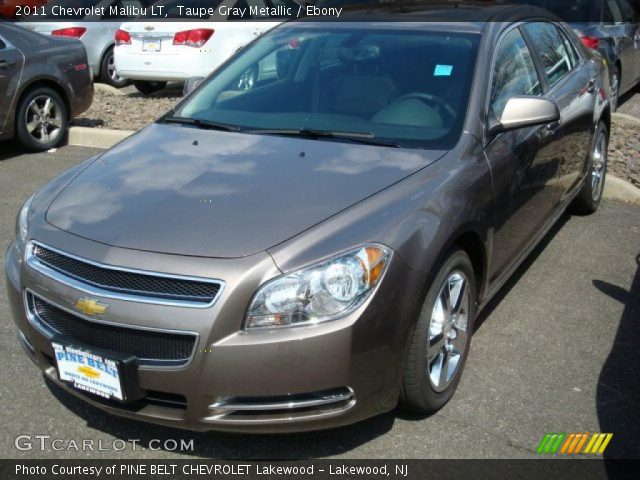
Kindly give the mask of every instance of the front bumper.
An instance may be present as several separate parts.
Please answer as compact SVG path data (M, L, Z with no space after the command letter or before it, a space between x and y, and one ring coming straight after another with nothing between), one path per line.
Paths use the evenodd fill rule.
M279 273L267 253L241 259L206 260L130 251L109 247L69 236L67 245L76 255L100 262L152 271L197 275L215 271L226 283L224 291L212 306L205 308L189 308L104 298L98 299L109 303L108 320L114 324L197 332L198 342L192 361L181 367L138 366L138 383L147 395L135 404L122 405L79 392L58 379L51 342L27 314L25 291L32 291L53 304L66 308L88 294L30 268L14 247L8 249L6 261L7 288L11 307L24 349L49 379L71 393L110 413L173 427L197 430L224 430L250 432L287 432L329 428L354 422L392 409L397 403L405 354L420 288L413 273L396 254L378 289L361 308L348 317L312 327L289 328L276 331L245 332L240 329L245 310L258 284Z

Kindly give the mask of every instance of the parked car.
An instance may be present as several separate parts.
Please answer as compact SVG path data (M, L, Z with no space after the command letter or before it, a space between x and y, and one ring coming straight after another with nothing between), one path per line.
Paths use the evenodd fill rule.
M277 25L287 17L283 12L285 7L296 13L299 6L291 0L259 0L251 2L252 8L263 9L252 16L245 0L234 0L224 3L228 10L216 9L214 15L204 15L193 21L185 21L187 8L217 7L218 2L211 3L206 0L161 0L155 4L156 10L148 10L147 16L122 24L115 37L115 58L117 69L123 77L133 80L137 89L144 94L150 94L165 87L168 81L184 82L189 78L207 76L239 49L266 31ZM158 21L155 15L159 7L170 18L180 17L181 21ZM242 14L233 8L247 8Z
M132 0L125 2L121 0L52 0L45 9L45 15L21 18L19 24L26 28L46 35L65 36L79 39L84 45L87 51L90 66L94 76L99 81L120 88L127 85L128 81L119 75L115 67L114 54L115 34L123 20L132 18L132 14L126 12L134 12L144 7L150 2L146 0ZM90 9L88 10L65 10L63 15L60 10L53 10L57 7ZM85 11L93 12L88 14L80 13ZM123 9L125 5L130 9Z
M93 97L93 85L88 68L86 51L80 43L66 38L46 37L7 23L0 23L0 141L16 137L26 147L32 150L46 150L58 146L64 139L69 120L79 115L90 107Z
M600 52L608 62L611 82L611 106L613 112L617 109L619 96L634 88L640 81L640 14L637 9L638 2L634 7L634 0L516 0L520 2L541 6L555 13L574 28L586 46Z
M10 303L24 350L51 381L97 407L118 415L184 428L268 432L319 429L350 423L393 409L400 398L409 409L433 413L451 398L460 380L477 315L570 205L589 213L597 210L605 180L610 116L608 73L600 55L586 48L571 29L544 10L522 6L443 10L448 22L434 23L440 12L382 7L343 14L344 23L285 22L236 54L165 116L115 147L71 169L29 198L18 216L16 237L7 254L6 267ZM277 73L248 90L237 88L242 75L267 63L276 64Z
M47 4L47 0L0 0L0 19L14 19L19 12L26 7L27 9L36 7L41 7Z

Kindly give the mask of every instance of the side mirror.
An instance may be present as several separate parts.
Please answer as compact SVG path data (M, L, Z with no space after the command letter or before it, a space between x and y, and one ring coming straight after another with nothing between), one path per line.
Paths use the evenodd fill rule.
M499 122L492 122L489 128L491 133L493 134L503 131L556 122L560 119L560 115L558 107L553 101L538 97L532 96L516 96L509 99L505 107Z
M186 96L196 89L205 79L205 77L191 77L186 80L183 89L183 96Z

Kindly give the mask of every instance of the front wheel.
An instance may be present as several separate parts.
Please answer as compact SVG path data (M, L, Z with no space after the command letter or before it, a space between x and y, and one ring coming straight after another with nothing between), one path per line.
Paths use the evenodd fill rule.
M468 353L477 308L476 303L476 285L474 271L468 255L462 250L456 249L449 254L436 275L429 289L419 315L412 338L404 371L402 401L404 408L421 413L432 413L444 406L452 397L460 380Z
M589 158L588 171L587 177L581 191L576 198L574 202L574 207L577 213L588 214L594 213L597 209L601 200L604 188L608 155L608 132L604 122L599 122L594 137Z
M149 95L165 88L168 82L150 81L134 81L134 85L137 90L141 93L145 95Z

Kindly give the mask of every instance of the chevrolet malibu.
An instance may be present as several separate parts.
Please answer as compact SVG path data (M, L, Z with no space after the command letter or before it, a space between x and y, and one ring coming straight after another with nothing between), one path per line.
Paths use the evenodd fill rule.
M378 22L287 22L242 50L168 114L114 148L76 166L35 193L18 214L15 239L6 257L7 291L23 349L52 382L109 413L188 429L280 432L326 428L351 423L393 409L399 402L417 412L435 412L451 398L461 379L476 316L568 206L591 213L599 206L605 177L610 119L608 72L600 56L584 47L573 31L546 12L528 7L459 8L454 11L468 22L432 22L439 12L403 11L404 23L390 10L377 8ZM268 62L277 72L258 81L250 90L238 88L240 77Z

